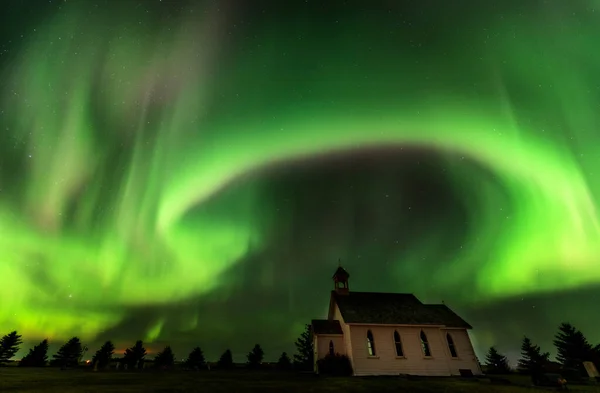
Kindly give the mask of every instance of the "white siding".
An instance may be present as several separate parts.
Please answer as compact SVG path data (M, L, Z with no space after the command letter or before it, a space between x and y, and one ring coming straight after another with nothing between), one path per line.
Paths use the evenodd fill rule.
M459 368L471 369L474 374L480 374L477 364L474 358L466 330L453 330L452 333L459 356L459 360L452 360L445 338L446 330L430 327L420 328L420 327L364 325L350 325L350 338L352 353L354 371L355 375L390 375L407 374L418 375L447 376L458 373ZM427 336L432 357L426 358L423 353L419 336L422 329ZM395 352L394 329L399 332L403 346L404 358L398 358ZM367 350L367 330L372 332L375 344L375 357L369 357Z
M317 335L316 355L318 360L326 356L329 352L329 348L330 342L333 342L334 348L334 352L340 354L346 354L346 351L344 343L343 336L339 335Z
M446 345L447 356L451 359L449 363L450 367L450 371L452 375L460 375L459 370L462 369L470 369L474 375L481 375L482 373L477 362L477 358L471 343L470 338L466 329L448 329L446 330L441 330L443 338L446 343L446 334L451 334L458 357L456 358L451 358L449 347Z

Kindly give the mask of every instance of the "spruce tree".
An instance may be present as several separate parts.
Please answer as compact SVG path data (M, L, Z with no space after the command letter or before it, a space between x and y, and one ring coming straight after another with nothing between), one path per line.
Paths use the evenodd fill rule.
M510 373L510 369L507 358L503 355L497 351L496 347L490 347L486 359L486 366L489 374L506 374Z
M280 370L285 371L290 370L292 365L291 360L287 354L286 352L283 352L280 357L277 363L277 368Z
M83 348L81 343L78 337L72 337L68 342L63 345L55 355L53 355L53 359L52 363L59 366L64 367L74 367L78 365L78 362L83 352Z
M0 365L1 365L9 361L18 351L20 347L20 344L22 344L21 335L18 334L17 331L14 331L4 336L0 340Z
M247 358L247 363L248 367L253 368L259 368L262 363L264 356L264 352L259 344L256 344L250 352L248 353Z
M24 367L42 367L46 366L48 358L47 356L48 348L48 340L44 338L44 340L29 350L28 354L23 357L19 363L19 366Z
M186 367L197 370L201 369L206 367L206 362L205 357L201 348L196 346L189 355L185 363Z
M294 356L294 364L298 369L303 370L312 370L313 368L314 359L313 338L311 325L305 325L305 329L298 339L296 340L295 345L297 349L297 353Z
M230 349L227 349L221 356L217 364L219 368L225 369L229 369L233 367L233 364L232 353Z
M534 345L528 337L524 337L522 342L521 351L521 358L518 363L518 369L526 372L534 376L539 375L549 360L549 352L542 353L540 346Z
M154 359L154 366L164 368L169 368L173 366L175 362L175 356L170 346L166 346L163 350L156 355Z
M102 345L100 349L98 349L92 359L92 362L94 366L100 369L105 368L110 364L115 348L111 341L107 341Z
M557 333L553 342L557 350L557 359L565 368L575 368L579 370L583 370L583 361L593 360L593 347L587 340L583 334L569 323L562 323L559 327L559 332Z
M142 368L143 363L146 354L146 350L143 345L143 341L139 340L130 348L126 349L123 358L123 363L131 368L136 368L134 367Z

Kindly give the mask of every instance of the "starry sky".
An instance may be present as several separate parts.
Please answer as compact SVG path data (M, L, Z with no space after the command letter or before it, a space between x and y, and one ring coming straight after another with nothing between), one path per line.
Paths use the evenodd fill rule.
M445 302L474 326L473 339L480 358L490 344L515 357L524 333L548 350L559 322L568 320L599 344L600 250L600 93L598 43L600 8L599 0L488 1L392 0L348 1L262 1L89 0L33 1L10 0L3 2L0 27L0 332L19 331L29 343L47 337L57 345L76 334L94 351L103 340L114 340L119 350L141 338L152 351L170 343L180 357L199 344L211 359L230 347L240 362L257 341L265 348L267 360L276 359L281 351L293 352L293 342L309 319L326 316L332 274L340 259L351 275L350 290L408 292L427 302Z

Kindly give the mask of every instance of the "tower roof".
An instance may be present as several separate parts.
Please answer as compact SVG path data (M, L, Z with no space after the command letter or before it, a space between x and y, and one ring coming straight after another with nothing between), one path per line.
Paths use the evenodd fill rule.
M343 267L339 266L332 277L333 279L337 279L339 281L347 281L350 276L349 274Z

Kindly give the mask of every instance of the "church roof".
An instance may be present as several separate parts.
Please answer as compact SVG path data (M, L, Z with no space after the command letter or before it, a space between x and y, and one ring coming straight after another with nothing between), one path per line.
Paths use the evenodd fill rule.
M370 324L389 324L442 325L448 327L472 329L472 327L444 304L435 304L427 305L422 303L413 294L365 292L351 292L341 295L332 290L332 297L338 305L343 318L346 323Z
M341 326L338 320L312 320L311 322L314 334L325 334L323 335L332 334L339 334L339 335L343 334Z

